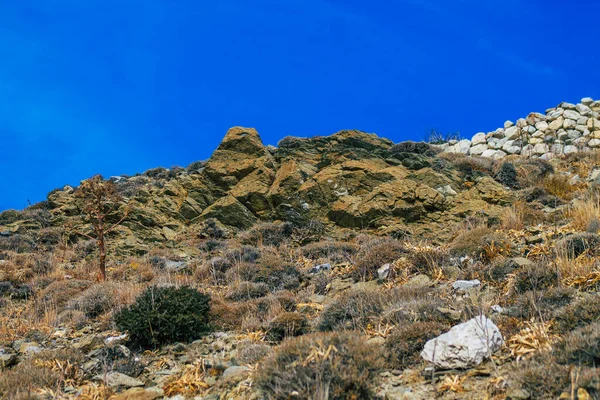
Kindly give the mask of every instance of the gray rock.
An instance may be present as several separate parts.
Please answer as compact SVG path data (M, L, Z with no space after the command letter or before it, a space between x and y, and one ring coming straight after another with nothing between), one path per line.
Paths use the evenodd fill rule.
M127 388L144 386L144 383L141 381L124 374L117 372L112 371L106 374L99 374L93 377L93 380L97 382L104 382L112 388L122 387Z
M509 140L513 140L517 138L519 135L519 131L517 127L516 126L512 126L507 129L506 129L504 133L506 138Z
M563 152L564 154L568 154L575 153L578 151L577 147L573 145L568 145L564 147Z
M563 124L564 129L568 129L567 130L575 127L576 125L577 127L577 123L575 119L565 119L564 123Z
M585 97L581 99L580 102L581 103L585 105L589 106L595 101L591 98L589 97Z
M452 285L453 289L457 290L458 291L465 291L481 286L481 282L477 279L473 279L475 280L461 280L455 281Z
M469 153L471 155L477 155L475 156L481 155L484 151L488 149L488 145L484 143L485 144L479 144L474 146L470 148Z
M546 131L549 127L548 123L544 121L540 121L535 124L535 128L538 130L542 131Z
M180 271L185 269L189 266L186 262L182 261L175 261L167 260L165 263L165 268L167 271L174 272Z
M504 129L506 129L514 126L514 123L512 121L508 120L504 122Z
M10 367L16 363L17 359L17 355L12 353L0 353L0 370L4 368L6 368Z
M378 278L378 279L383 280L387 279L388 278L391 271L391 265L388 263L385 264L377 270Z
M227 368L223 373L222 377L225 379L242 375L248 371L249 371L249 368L245 366L234 366Z
M501 333L495 324L485 316L481 315L461 324L455 326L445 333L427 342L420 356L427 361L441 368L448 369L462 369L477 366L487 359L495 352L501 348L504 342Z
M471 142L473 146L484 143L485 145L486 141L486 134L482 132L480 132L473 136Z
M561 103L560 107L566 110L574 110L576 109L576 105L571 103L566 102L562 102L564 103Z
M592 114L592 112L591 108L584 104L578 104L577 103L576 108L580 115L585 116L591 116Z
M0 237L10 237L12 234L12 232L7 230L8 231L1 231L0 233Z
M574 110L565 110L563 114L563 117L566 119L570 119L575 120L575 121L581 117L581 114L578 112Z
M318 265L310 269L309 272L311 274L315 274L321 271L330 271L331 269L331 265L328 263L324 264Z
M436 190L441 194L445 196L456 196L457 194L457 192L449 185L445 185L447 186L442 186L437 188Z
M18 351L20 354L24 354L26 355L38 353L42 351L41 347L38 343L34 342L27 342L23 343L19 346Z
M562 128L564 123L564 117L561 115L553 121L552 120L549 124L549 129L556 131Z

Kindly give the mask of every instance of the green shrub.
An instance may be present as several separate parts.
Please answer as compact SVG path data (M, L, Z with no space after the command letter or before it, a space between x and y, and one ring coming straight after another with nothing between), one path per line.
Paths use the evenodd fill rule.
M514 366L509 375L516 381L518 387L526 390L530 395L532 400L558 399L562 392L568 390L570 385L570 367L558 364L551 354L547 353L543 353Z
M256 376L256 383L268 399L287 400L292 392L297 392L297 399L354 399L358 400L375 398L374 387L374 380L379 370L384 367L383 358L380 347L364 343L364 338L355 332L337 333L321 333L303 336L287 340L277 349L275 354L265 360Z
M243 281L236 285L231 287L226 297L228 300L237 301L243 301L251 299L254 299L266 296L269 292L269 287L264 283L260 283Z
M575 330L567 334L564 339L557 344L555 352L556 352L558 361L562 364L568 364L583 365L593 367L600 365L600 323L594 323Z
M289 337L299 336L306 333L308 328L308 322L305 316L296 312L286 312L279 315L272 320L269 325L269 335L272 340L279 341Z
M590 294L586 293L568 305L555 311L554 316L558 330L562 332L570 331L596 321L600 318L600 294L596 293Z
M115 282L103 282L89 288L80 293L68 302L66 308L70 310L78 310L83 312L89 318L94 318L107 312L114 308L116 306L118 286Z
M256 225L239 235L242 244L256 246L262 245L269 246L274 246L276 247L287 240L289 240L294 231L292 223L287 222L285 223L264 223Z
M137 298L135 303L119 312L115 317L115 321L120 330L128 331L132 341L142 346L156 346L167 343L178 342L184 342L197 339L209 330L210 297L192 288L184 286L179 288L171 287L150 287Z

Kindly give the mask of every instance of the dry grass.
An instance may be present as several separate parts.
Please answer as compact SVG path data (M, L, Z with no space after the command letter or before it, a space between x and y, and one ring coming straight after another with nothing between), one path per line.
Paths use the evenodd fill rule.
M582 199L578 199L574 201L567 214L567 215L571 220L571 226L579 231L585 231L595 233L600 229L600 197L595 195Z
M166 396L171 397L178 395L182 395L186 397L191 397L202 394L207 389L211 386L205 382L208 372L205 363L201 360L185 367L182 373L167 380L167 382L163 385L163 389Z
M553 343L557 341L560 338L558 336L550 333L551 323L547 322L537 322L532 320L524 323L524 327L516 334L511 337L507 340L507 345L510 350L511 356L515 358L517 362L524 358L529 357L538 352L545 351L551 351Z

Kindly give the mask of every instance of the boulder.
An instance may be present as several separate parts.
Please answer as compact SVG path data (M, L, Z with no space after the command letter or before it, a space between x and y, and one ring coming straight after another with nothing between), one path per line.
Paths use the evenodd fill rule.
M445 369L463 369L473 367L480 364L485 360L490 358L492 354L501 348L504 342L501 333L496 325L483 314L464 323L455 326L445 333L427 342L421 354L422 358L438 367Z
M143 382L139 380L118 372L111 371L105 375L104 374L100 374L93 377L93 380L97 382L105 382L109 387L114 388L128 388L145 386Z
M485 144L486 142L486 134L482 132L480 132L473 136L471 142L472 146L475 146L481 144Z
M452 285L453 289L459 291L467 291L474 288L478 287L482 284L481 283L478 279L473 279L475 280L461 280L455 281Z

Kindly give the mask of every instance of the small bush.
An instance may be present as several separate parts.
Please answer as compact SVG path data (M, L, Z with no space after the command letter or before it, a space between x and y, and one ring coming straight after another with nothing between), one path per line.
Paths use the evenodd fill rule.
M518 189L520 185L518 179L518 174L516 169L514 165L510 162L504 162L494 177L499 183L512 189Z
M577 188L569 183L569 179L567 176L559 175L554 174L550 176L543 179L542 184L545 190L552 195L565 200L570 200L573 194Z
M308 322L305 316L296 312L285 312L274 318L269 325L269 335L272 340L279 341L285 339L283 338L298 336L305 334L308 329Z
M542 353L514 367L510 375L516 382L519 387L529 392L532 400L536 400L557 399L563 391L568 390L570 385L570 368L557 363L549 353Z
M204 221L200 229L199 235L201 238L216 239L222 239L227 236L227 232L222 226L216 219L211 218Z
M244 344L242 343L238 348L237 358L237 362L242 365L254 365L273 353L272 347L266 344L256 343L248 343Z
M390 263L400 258L405 253L405 249L400 241L392 239L375 239L364 244L356 257L355 268L353 275L355 279L366 281L378 278L377 271L383 264Z
M593 367L600 365L600 323L594 323L578 329L565 335L564 340L558 343L555 350L558 361L562 364L568 364L583 365Z
M61 391L66 381L70 380L75 382L83 377L78 366L83 362L84 356L78 351L69 349L67 350L59 350L45 351L37 354L32 358L23 361L11 369L0 372L0 398L16 399L17 398L24 398L39 389L50 389L54 391ZM63 369L61 374L55 367L57 365L62 365Z
M116 283L112 282L103 282L89 288L77 295L67 303L66 309L83 311L88 318L94 318L107 312L114 308L116 305L118 287Z
M44 290L40 292L36 299L35 308L38 315L43 315L44 313L49 307L54 306L59 310L63 309L70 300L88 288L93 284L91 281L79 280L68 280L56 281L47 286Z
M292 392L297 392L297 399L371 399L375 397L373 381L377 373L383 366L383 356L379 347L366 344L363 337L354 333L330 333L306 335L286 341L277 349L275 354L268 358L261 367L256 377L257 386L264 392L268 399L287 400Z
M510 314L525 319L537 318L541 315L545 319L550 319L552 315L556 310L566 306L571 302L576 291L572 288L568 287L560 287L552 288L545 290L540 290L528 291L517 297L515 305L511 310Z
M256 246L262 245L267 246L278 246L284 242L289 240L294 231L292 223L264 223L262 224L257 224L250 229L244 232L239 235L242 244Z
M405 324L398 327L387 337L385 343L389 361L391 368L401 369L405 369L415 365L422 361L419 354L427 341L436 337L448 330L448 325L433 321L424 321L410 324Z
M587 252L591 255L595 254L596 249L600 243L600 236L593 233L576 233L565 238L559 241L556 245L557 252L561 255L565 255L568 259L574 259Z
M557 329L562 332L570 331L596 321L600 318L600 294L595 293L590 295L586 293L572 302L568 305L555 311L554 315Z
M317 260L324 259L331 263L337 263L346 262L359 251L358 247L352 243L332 241L322 241L320 242L312 243L301 248L300 251L301 255L312 260Z
M318 326L319 330L324 331L336 331L346 329L354 330L366 327L373 317L379 316L384 310L386 301L380 292L372 291L352 290L343 294L335 299L327 305L321 314Z
M260 250L253 246L244 245L240 248L230 249L226 254L226 258L232 263L239 263L244 262L253 263L257 261L261 256Z
M485 261L489 261L497 256L510 254L511 244L510 240L505 236L492 230L487 227L476 227L459 234L450 244L450 253L455 256L469 256L475 259Z
M524 268L516 273L515 282L515 289L517 293L523 293L530 290L542 290L559 285L559 275L557 269L541 264L535 264L533 265L524 267Z
M116 314L115 321L119 329L128 331L132 341L143 346L155 346L178 341L183 342L197 339L209 330L210 297L192 288L184 286L179 288L171 287L150 287L137 298L134 304Z
M268 285L264 283L251 282L243 281L238 284L231 287L227 295L227 299L234 301L243 301L263 297L267 295L270 291Z
M436 153L428 143L423 142L419 142L405 141L397 144L393 146L389 150L391 154L404 153L409 153L418 154L430 157L434 157Z

